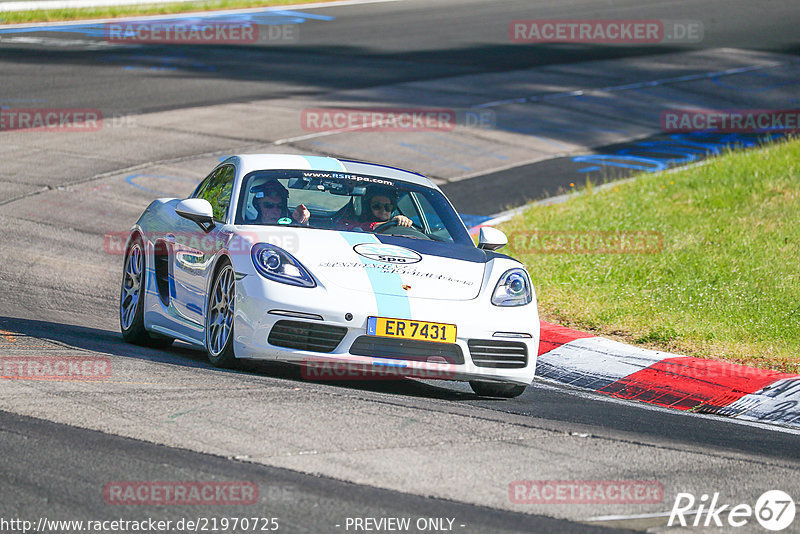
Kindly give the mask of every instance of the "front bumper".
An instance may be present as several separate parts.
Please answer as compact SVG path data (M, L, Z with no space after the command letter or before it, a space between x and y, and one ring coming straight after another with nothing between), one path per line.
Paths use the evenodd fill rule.
M414 351L414 343L406 343L404 349L396 354L387 353L387 343L373 355L364 355L367 317L381 315L374 294L331 287L301 288L270 282L258 276L249 275L237 281L234 329L234 352L238 358L275 360L316 365L318 370L321 362L352 364L346 369L393 368L396 375L459 380L484 380L530 384L534 377L539 341L539 319L535 300L526 306L501 308L492 305L483 293L473 300L456 301L404 297L412 316L399 318L456 324L458 333L455 344L463 357L459 361L422 350ZM274 327L279 321L331 326L343 334L333 349L306 350L277 346L269 342ZM511 368L487 367L486 342L509 343L525 349L527 359L523 366ZM475 339L484 342L481 357L476 354ZM368 336L374 340L390 339ZM444 344L424 342L433 346ZM359 349L353 351L354 342Z

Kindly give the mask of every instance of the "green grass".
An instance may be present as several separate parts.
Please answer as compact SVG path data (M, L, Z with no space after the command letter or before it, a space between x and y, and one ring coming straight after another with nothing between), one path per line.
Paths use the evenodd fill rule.
M107 18L170 14L216 10L235 9L284 5L294 5L303 4L301 0L210 0L205 1L143 5L113 6L101 6L89 8L80 8L45 10L37 10L0 13L0 24L6 24L61 21ZM314 0L318 1L332 1L330 0Z
M711 358L789 372L800 372L800 153L800 141L794 140L760 149L730 152L693 168L670 173L640 175L635 181L573 195L566 203L544 207L534 206L500 228L509 235L508 253L522 260L528 267L537 290L542 318L632 343L693 356ZM530 245L541 245L546 232L568 230L579 234L583 231L652 231L663 235L663 248L650 253L536 253ZM537 239L520 235L533 230L539 231Z

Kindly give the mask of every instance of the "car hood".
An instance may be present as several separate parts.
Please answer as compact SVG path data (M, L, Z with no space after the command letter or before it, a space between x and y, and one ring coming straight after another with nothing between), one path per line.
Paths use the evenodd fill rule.
M324 285L334 285L351 290L406 297L446 300L468 300L476 298L480 291L487 264L487 254L473 246L385 235L300 228L257 227L260 241L272 243L283 248L294 256Z

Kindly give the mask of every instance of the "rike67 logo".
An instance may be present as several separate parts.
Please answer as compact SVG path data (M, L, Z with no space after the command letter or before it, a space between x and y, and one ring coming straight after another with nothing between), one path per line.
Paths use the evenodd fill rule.
M719 493L714 493L710 498L708 494L703 494L698 501L691 493L678 493L669 518L668 526L697 527L724 527L726 532L731 527L742 527L749 524L754 519L764 528L770 531L782 531L791 525L795 517L796 511L795 502L788 494L780 490L771 490L762 494L757 500L754 507L744 503L735 505L720 503Z

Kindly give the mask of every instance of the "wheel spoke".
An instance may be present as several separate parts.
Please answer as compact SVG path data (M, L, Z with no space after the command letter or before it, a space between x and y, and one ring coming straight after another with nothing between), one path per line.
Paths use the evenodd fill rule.
M207 318L207 331L209 350L213 356L219 355L225 348L232 332L233 316L234 280L232 267L228 264L217 276L211 293Z
M131 248L128 255L124 271L123 281L120 302L120 308L122 327L125 329L130 328L135 318L141 285L142 263L143 255L139 244L135 243Z

